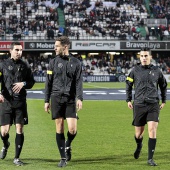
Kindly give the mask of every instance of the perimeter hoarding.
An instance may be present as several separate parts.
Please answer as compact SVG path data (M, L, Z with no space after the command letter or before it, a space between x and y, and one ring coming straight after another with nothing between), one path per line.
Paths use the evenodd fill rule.
M75 50L79 51L80 50L84 50L88 51L88 50L92 51L93 50L102 51L119 50L120 48L120 43L118 40L117 42L111 41L84 41L78 40L80 41L72 41L71 44L70 50ZM32 50L43 51L47 50L49 51L54 50L54 46L55 42L54 41L48 42L49 41L44 42L41 41L37 42L25 42L25 50L29 50L28 51Z
M25 42L25 50L34 50L39 51L40 49L40 51L44 50L45 51L49 51L54 50L54 46L55 42L54 41L52 42L46 42L41 41L37 42Z
M168 42L161 42L153 41L155 42L146 41L148 42L133 41L127 41L125 42L120 42L120 49L127 50L138 50L142 48L147 47L151 49L158 50L168 49L167 48L167 46Z
M71 40L71 45L70 50L73 51L73 50L76 51L119 51L139 50L144 47L148 47L152 49L153 50L159 51L166 50L164 51L170 50L170 42L168 41L118 41L112 40L106 41L98 41L92 40L94 41L86 40L88 41L82 40L73 40L72 42ZM48 41L20 41L23 47L23 50L28 51L54 51L54 47L55 41L50 41L46 40ZM0 41L0 50L3 51L8 51L10 47L11 42L14 42L12 41Z
M126 78L126 76L122 74L118 75L112 75L114 76L106 75L97 75L87 76L83 75L83 82L125 82ZM34 76L35 81L38 82L44 82L46 81L46 77L44 76Z
M152 49L153 50L170 50L170 42L152 41L113 41L95 41L86 40L88 41L82 40L76 40L78 41L73 40L72 42L71 40L71 45L70 50L79 51L110 51L129 50L140 50L141 48L148 47ZM50 51L54 50L54 46L55 42L53 41L40 41L36 42L25 42L25 50L31 51L29 50L44 51Z
M81 40L77 41L72 41L72 50L88 50L86 51L90 50L93 51L91 50L104 51L102 50L106 51L115 50L120 50L120 42L118 41L86 41Z
M0 41L0 51L9 51L10 47L10 46L13 41ZM21 40L20 42L22 46L24 50L25 49L24 44L23 40L22 42Z

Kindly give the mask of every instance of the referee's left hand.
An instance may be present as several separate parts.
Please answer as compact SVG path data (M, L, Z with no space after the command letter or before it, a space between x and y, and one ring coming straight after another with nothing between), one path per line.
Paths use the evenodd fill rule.
M82 108L82 101L81 100L77 100L77 111L81 110Z

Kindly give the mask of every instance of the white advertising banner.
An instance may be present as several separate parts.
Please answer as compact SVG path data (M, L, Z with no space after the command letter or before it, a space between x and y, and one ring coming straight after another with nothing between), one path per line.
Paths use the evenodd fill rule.
M120 42L118 41L86 41L81 40L77 41L72 41L72 50L95 50L99 51L108 50L120 50Z

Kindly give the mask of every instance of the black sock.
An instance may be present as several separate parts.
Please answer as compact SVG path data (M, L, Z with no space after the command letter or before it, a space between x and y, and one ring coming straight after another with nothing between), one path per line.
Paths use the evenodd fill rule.
M4 147L8 147L8 143L9 133L7 134L4 136L3 137L1 133L1 138L3 142L4 146Z
M75 134L71 134L68 130L67 134L67 138L68 136L66 143L66 147L70 147L71 143L75 137L77 133L77 131Z
M61 157L62 158L66 158L65 151L65 138L64 133L60 134L56 133L56 140L58 147Z
M156 138L149 138L148 143L148 160L153 158L154 153L156 145Z
M136 137L135 135L135 140L138 148L140 148L142 145L143 137L141 138L136 138Z
M23 133L21 134L16 134L15 143L15 158L19 158L20 154L21 153L24 141L24 134Z

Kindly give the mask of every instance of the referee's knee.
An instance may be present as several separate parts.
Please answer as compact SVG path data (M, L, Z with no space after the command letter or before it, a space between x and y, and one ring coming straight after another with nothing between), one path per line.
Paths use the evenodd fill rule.
M1 131L1 137L4 137L8 135L9 134L8 131Z
M8 125L4 125L6 126L1 126L1 136L3 136L3 137L8 135L10 126Z
M75 129L69 129L69 133L72 135L75 135L77 132L77 130Z

